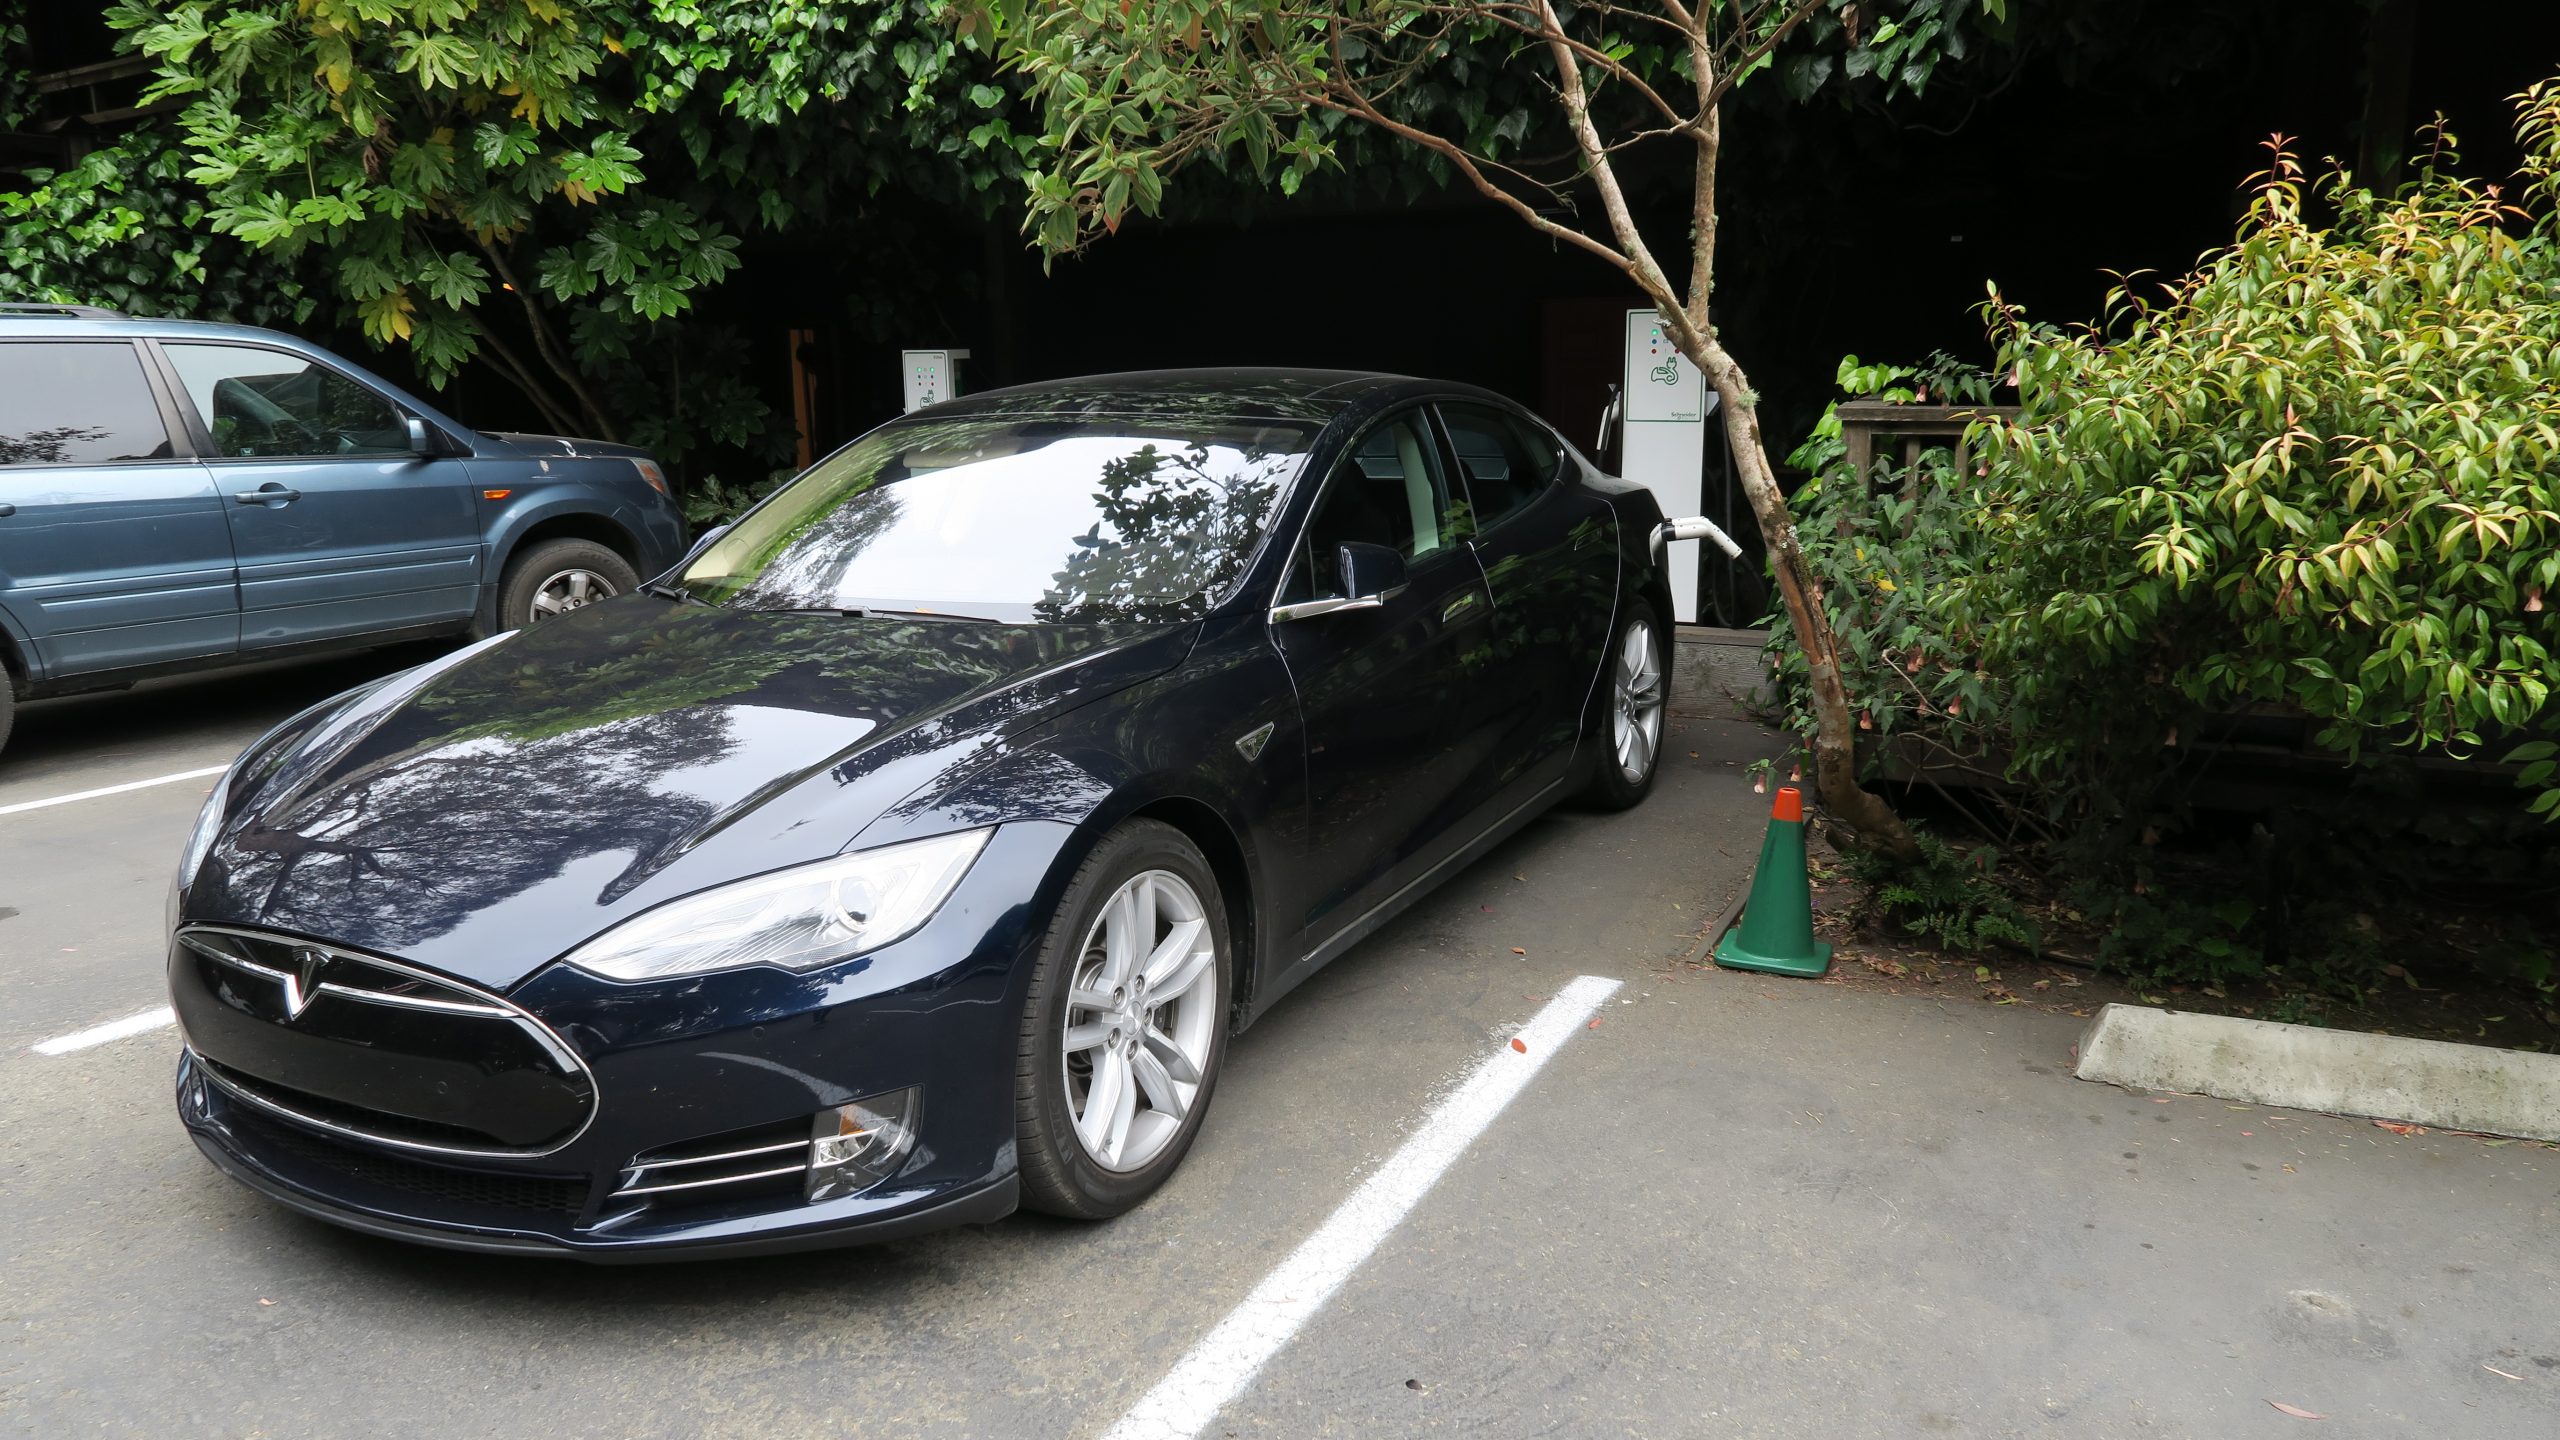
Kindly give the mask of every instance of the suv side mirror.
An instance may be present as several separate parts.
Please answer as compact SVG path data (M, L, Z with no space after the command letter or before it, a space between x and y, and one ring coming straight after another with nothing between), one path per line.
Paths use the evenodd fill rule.
M409 453L418 458L430 458L435 452L431 432L422 418L414 415L404 415L407 442Z

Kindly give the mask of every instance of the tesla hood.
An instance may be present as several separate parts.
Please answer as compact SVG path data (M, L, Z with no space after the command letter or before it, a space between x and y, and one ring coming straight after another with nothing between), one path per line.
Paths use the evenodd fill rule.
M412 961L491 986L509 985L610 924L677 895L837 852L881 809L967 765L981 747L1045 716L1166 670L1187 650L1192 626L1019 625L734 611L633 597L573 613L366 691L256 753L233 787L229 819L186 897L185 916L288 931Z

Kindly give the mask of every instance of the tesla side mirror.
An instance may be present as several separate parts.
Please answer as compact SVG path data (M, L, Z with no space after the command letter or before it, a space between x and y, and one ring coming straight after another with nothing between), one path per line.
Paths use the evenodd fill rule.
M1394 548L1362 542L1343 542L1338 546L1337 561L1344 595L1275 606L1267 615L1274 624L1352 611L1379 609L1406 586L1405 557Z
M1732 559L1741 558L1741 547L1717 525L1701 516L1664 520L1653 532L1652 549L1658 557L1667 542L1706 539Z
M1405 557L1395 548L1364 542L1342 542L1338 549L1338 565L1344 591L1351 601L1381 604L1406 587Z
M434 454L432 435L426 423L417 415L404 416L408 450L414 457L427 458Z
M701 556L729 531L732 525L724 523L706 530L692 545L675 567L671 573L680 574L691 567L692 563Z

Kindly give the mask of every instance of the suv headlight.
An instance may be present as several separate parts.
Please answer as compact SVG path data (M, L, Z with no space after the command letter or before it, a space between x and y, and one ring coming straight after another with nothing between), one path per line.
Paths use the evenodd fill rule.
M994 831L988 828L881 847L740 881L662 905L615 926L569 953L567 963L612 980L638 981L760 964L805 970L904 938L930 918L961 880Z

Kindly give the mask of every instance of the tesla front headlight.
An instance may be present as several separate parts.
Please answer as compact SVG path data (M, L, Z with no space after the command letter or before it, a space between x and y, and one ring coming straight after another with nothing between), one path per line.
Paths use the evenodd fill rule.
M235 762L216 781L199 813L183 852L176 879L176 887L182 891L190 884L206 859L226 817L228 789L239 762Z
M568 954L568 963L611 980L638 981L760 964L805 970L906 937L930 918L956 886L993 832L979 829L852 853L730 884L657 907L607 931Z

